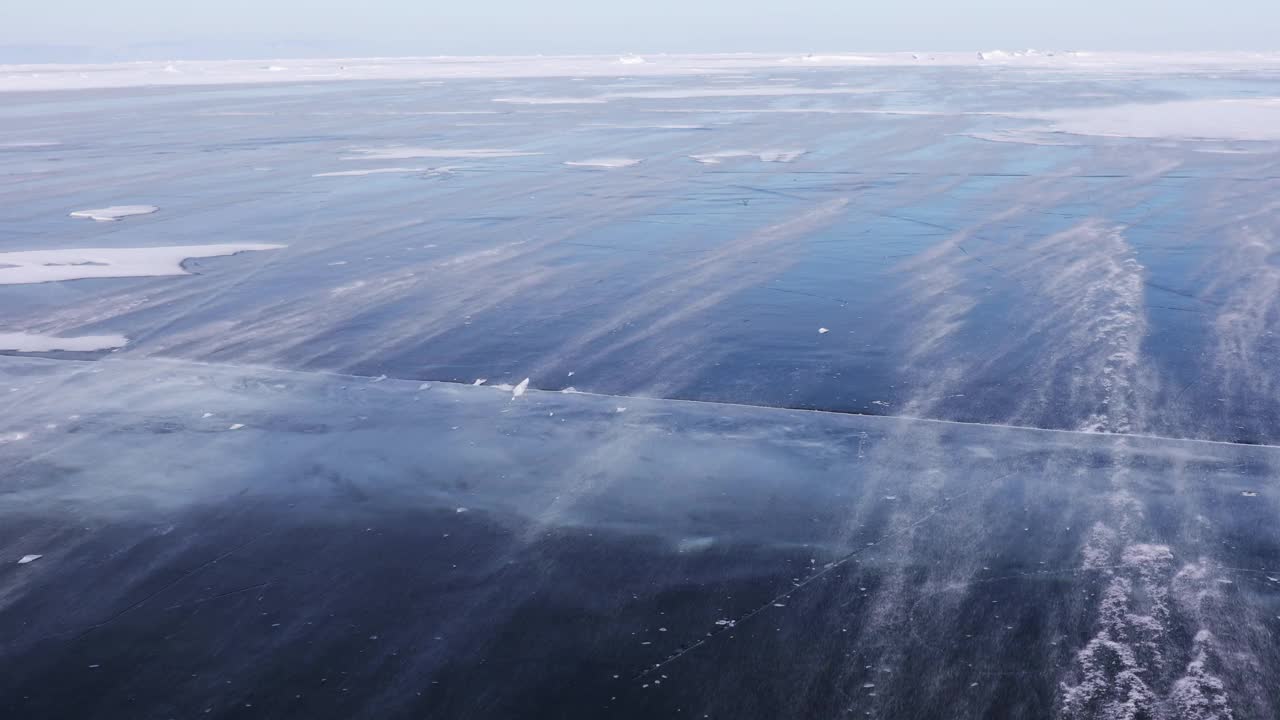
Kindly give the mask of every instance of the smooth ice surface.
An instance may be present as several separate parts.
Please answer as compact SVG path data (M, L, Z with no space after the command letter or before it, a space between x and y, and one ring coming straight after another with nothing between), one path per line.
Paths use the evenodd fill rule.
M231 243L207 245L134 248L89 248L0 252L0 285L42 283L93 278L122 278L181 275L188 274L182 263L190 259L234 255L241 252L273 250L285 247L279 244L251 243Z
M1227 441L1280 443L1280 392L1275 379L1280 288L1279 141L1268 134L1279 88L1274 56L1022 53L908 56L654 56L633 67L607 58L385 60L353 63L347 82L280 82L9 93L0 114L0 137L59 144L6 148L0 183L0 297L5 329L72 337L117 333L131 339L118 353L432 381L531 382L530 387ZM8 254L76 248L137 249L243 242L289 249L184 263L194 275L174 280L121 277L98 258L49 256L19 265ZM67 219L67 209L103 205L103 190L164 208L141 222L97 223ZM299 80L308 64L281 60L275 73L241 63L177 64L182 76L231 79L240 71ZM144 65L97 68L84 83L146 79ZM107 275L112 281L14 285L14 279ZM572 165L603 160L643 160L624 169ZM436 73L434 79L393 79L396 73ZM605 99L601 103L558 105L565 98ZM182 258L164 257L164 272L176 272ZM551 104L494 103L519 96ZM31 70L78 77L64 67Z
M393 146L384 148L358 148L351 150L357 155L341 158L345 160L382 160L428 158L469 159L488 159L518 157L537 154L517 150L497 149L468 149L460 148L452 149L442 148L408 147Z
M385 168L374 168L357 170L335 171L314 174L313 177L356 177L380 174L397 174L427 172L431 170L430 168L420 167L387 167Z
M3 70L0 137L25 145L0 148L0 323L6 332L68 339L120 334L130 342L108 354L0 348L0 547L45 558L0 574L0 717L170 716L443 717L845 717L1101 719L1278 716L1276 457L1280 418L1280 143L1268 129L1280 83L1276 56L987 53L913 56L651 56L631 66L612 58L304 60ZM68 219L67 210L144 199L164 211L131 223ZM623 170L569 165L600 158L644 160Z
M0 417L0 434L23 437L0 445L0 547L40 549L42 562L0 573L0 711L15 717L70 717L90 706L99 714L233 715L248 704L265 714L319 717L474 716L666 717L695 708L699 715L803 718L848 713L917 718L1038 717L1184 719L1186 706L1210 705L1237 718L1272 718L1280 707L1279 576L1280 448L682 402L499 389L195 364L114 358L91 364L0 357L0 387L10 388L15 410Z

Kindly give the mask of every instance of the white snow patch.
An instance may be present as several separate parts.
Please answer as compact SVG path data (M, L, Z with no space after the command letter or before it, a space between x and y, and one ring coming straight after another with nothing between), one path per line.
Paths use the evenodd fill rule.
M126 205L122 206L113 206L95 209L73 211L69 215L76 218L85 218L100 222L108 222L117 221L122 218L155 213L160 208L150 205Z
M1262 99L1226 99L1190 100L1161 103L1129 104L1097 108L1061 110L1038 116L1052 122L1051 130L1069 134L1114 137L1270 141L1280 141L1280 98Z
M48 352L52 351L85 352L114 349L125 346L129 341L124 335L114 334L63 338L47 335L22 332L6 333L0 332L0 350L24 352Z
M719 164L725 160L745 158L755 158L762 162L790 163L808 152L807 150L762 150L758 151L728 150L709 153L691 155L690 157L699 163L712 165Z
M227 256L249 251L260 251L280 249L286 245L257 243L231 243L225 244L139 248L91 248L23 251L0 253L0 285L41 283L83 279L174 276L191 274L181 266L186 259Z
M642 160L629 158L594 158L580 161L568 161L564 163L566 166L591 168L608 169L622 168L634 166L640 164Z

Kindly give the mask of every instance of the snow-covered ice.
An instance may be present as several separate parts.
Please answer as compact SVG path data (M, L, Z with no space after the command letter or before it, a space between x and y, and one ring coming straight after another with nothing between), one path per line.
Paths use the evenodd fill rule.
M87 352L113 349L125 346L129 342L126 337L118 334L98 335L83 335L71 337L58 337L50 335L24 332L8 332L0 331L0 351L37 352L63 351L72 352Z
M150 205L124 205L95 209L74 211L68 214L72 217L90 219L100 222L112 222L128 217L151 214L157 212L160 208Z
M222 244L136 248L89 248L0 252L0 285L40 283L99 278L157 277L189 274L182 263L189 259L229 256L244 252L282 249L285 245L261 243L228 243Z

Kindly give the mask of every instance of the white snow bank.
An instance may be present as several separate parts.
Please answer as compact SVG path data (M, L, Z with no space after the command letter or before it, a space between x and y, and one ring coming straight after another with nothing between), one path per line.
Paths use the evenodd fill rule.
M563 164L573 167L578 167L608 169L631 167L640 164L642 160L629 158L596 158L579 161L568 161Z
M91 219L100 222L107 222L116 221L122 218L133 216L151 214L157 212L160 208L150 205L127 205L123 206L112 206L104 208L74 211L70 213L70 217Z
M24 352L48 352L53 351L88 352L112 349L122 347L129 342L125 336L116 334L62 338L46 335L21 332L11 333L0 332L0 350Z
M595 56L523 56L294 59L207 61L183 61L180 72L172 72L169 62L135 62L104 64L26 65L0 65L0 91L23 91L125 87L368 80L410 80L419 81L471 78L617 77L622 63L628 76L638 77L723 75L779 68L849 65L888 67L919 65L969 67L995 64L1097 71L1177 72L1192 69L1221 68L1280 68L1280 52L1147 53L989 53L953 52L918 54L904 52L850 55L736 54L674 54L651 58L646 63L626 62L615 55Z
M94 248L22 251L0 253L0 285L25 284L96 278L109 278L171 276L190 274L181 266L186 259L226 256L248 251L272 250L286 247L278 244L239 243L186 246L174 246L143 248Z
M540 153L506 149L455 149L402 146L379 148L358 148L350 150L358 155L341 158L345 160L384 160L430 158L469 159L491 159L542 155Z
M1193 100L1145 104L1130 104L1097 108L1063 110L1037 114L1040 118L1051 120L1051 131L1070 134L1116 137L1271 141L1280 140L1280 98L1265 99L1231 99Z
M787 163L792 162L809 151L805 150L773 150L747 151L732 150L692 155L690 157L699 163L712 165L719 164L724 160L744 158L755 158L763 162L774 162Z

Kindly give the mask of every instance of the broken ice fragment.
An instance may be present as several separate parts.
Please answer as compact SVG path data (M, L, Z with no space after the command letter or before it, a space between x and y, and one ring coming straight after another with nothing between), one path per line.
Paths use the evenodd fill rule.
M42 555L36 554L32 554L23 556L18 562L18 564L28 564L43 557Z

